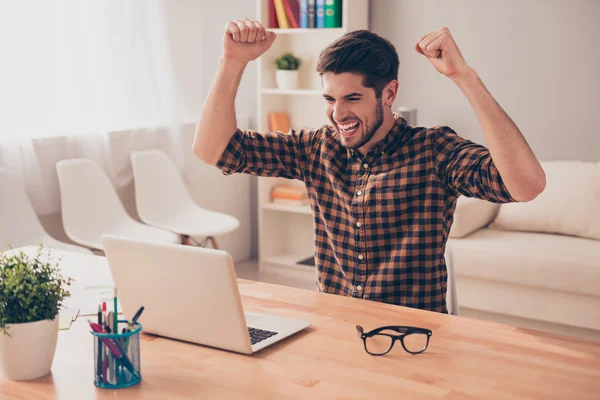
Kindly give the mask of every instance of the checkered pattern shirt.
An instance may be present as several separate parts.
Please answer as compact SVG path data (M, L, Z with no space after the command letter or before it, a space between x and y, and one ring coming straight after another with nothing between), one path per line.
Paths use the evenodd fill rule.
M314 130L267 133L237 130L216 165L225 174L240 173L302 180L306 186L314 219L317 286L319 291L446 313L447 274L444 253L458 195L479 198L498 203L514 201L505 186L488 150L482 146L460 137L449 127L422 128L409 126L401 116L395 114L396 122L388 135L363 156L359 152L341 147L337 131L328 125Z

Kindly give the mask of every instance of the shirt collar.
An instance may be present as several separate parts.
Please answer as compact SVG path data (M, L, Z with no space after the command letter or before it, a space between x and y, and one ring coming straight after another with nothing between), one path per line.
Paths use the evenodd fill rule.
M407 127L407 122L400 114L394 113L395 123L386 136L373 147L367 154L365 158L377 157L385 153L392 154L395 152L399 145L402 135ZM347 149L347 153L349 157L361 159L362 155L357 150L351 149Z

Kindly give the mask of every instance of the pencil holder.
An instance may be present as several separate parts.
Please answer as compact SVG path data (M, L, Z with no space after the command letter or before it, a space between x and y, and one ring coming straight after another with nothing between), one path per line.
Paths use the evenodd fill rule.
M92 331L91 333L94 337L94 384L99 387L104 388L123 388L135 385L141 381L140 358L140 334L142 327L140 323L135 323L130 331L123 333L99 333ZM122 320L118 322L121 328L128 326L126 320Z

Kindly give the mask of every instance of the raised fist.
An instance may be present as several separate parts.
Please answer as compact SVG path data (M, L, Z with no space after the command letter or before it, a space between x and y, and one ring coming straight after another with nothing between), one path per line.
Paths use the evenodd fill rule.
M225 27L225 34L223 40L223 56L227 59L232 59L243 63L247 63L259 57L270 48L276 37L275 32L266 31L262 24L255 20L246 19L238 20L228 22Z

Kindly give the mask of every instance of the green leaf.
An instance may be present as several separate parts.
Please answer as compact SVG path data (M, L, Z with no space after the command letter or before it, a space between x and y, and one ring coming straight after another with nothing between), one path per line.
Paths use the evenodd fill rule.
M296 70L300 67L301 60L293 55L291 52L287 52L278 57L275 61L278 70Z
M53 261L51 252L48 256L42 254L43 249L41 245L35 255L28 255L22 252L10 255L0 252L0 329L4 334L8 334L6 324L31 322L48 319L55 317L63 300L71 295L68 289L73 279L61 277L59 265L61 260Z

